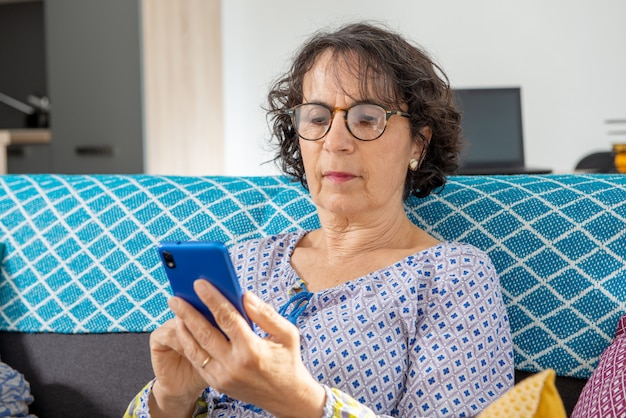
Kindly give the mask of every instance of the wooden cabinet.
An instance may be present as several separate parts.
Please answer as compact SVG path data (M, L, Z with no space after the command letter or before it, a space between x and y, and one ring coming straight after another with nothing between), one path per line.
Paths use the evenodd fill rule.
M52 104L51 119L52 142L51 147L53 171L63 173L143 173L143 133L140 19L139 6L136 1L120 0L83 0L55 0L44 2L49 90Z
M52 141L48 144L9 145L7 165L9 173L143 173L143 129L140 7L138 1L118 0L66 0L18 2L5 2L0 3L0 54L2 61L0 72L0 91L23 102L30 94L51 97L50 128ZM0 110L0 129L26 128L26 115L4 105Z

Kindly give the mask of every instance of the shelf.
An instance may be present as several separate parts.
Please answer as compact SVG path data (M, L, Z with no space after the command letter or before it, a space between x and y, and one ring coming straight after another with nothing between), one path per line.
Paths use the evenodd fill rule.
M49 129L12 129L10 130L0 130L0 175L7 173L6 146L10 145L47 144L51 142L51 133Z
M7 142L7 145L12 144L48 144L51 140L51 134L49 129L11 129L9 130L0 130L0 138L6 138ZM4 142L4 139L0 139L0 142Z
M44 0L0 0L0 5L6 4L17 3L36 2L40 2Z

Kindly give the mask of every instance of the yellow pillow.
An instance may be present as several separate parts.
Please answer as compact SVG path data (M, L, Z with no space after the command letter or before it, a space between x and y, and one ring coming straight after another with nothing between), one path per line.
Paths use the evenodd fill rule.
M566 418L567 416L561 399L555 385L555 373L553 369L548 369L533 375L521 381L486 408L483 412L478 415L479 418Z

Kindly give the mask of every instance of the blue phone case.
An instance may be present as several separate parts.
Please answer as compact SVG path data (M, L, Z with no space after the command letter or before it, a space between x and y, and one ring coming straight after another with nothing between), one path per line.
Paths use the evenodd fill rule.
M252 327L252 323L248 318L243 307L243 294L226 247L222 242L208 241L175 241L159 243L158 251L174 295L181 297L188 302L204 315L215 327L219 328L210 311L196 294L193 288L193 282L200 278L208 280L231 302Z

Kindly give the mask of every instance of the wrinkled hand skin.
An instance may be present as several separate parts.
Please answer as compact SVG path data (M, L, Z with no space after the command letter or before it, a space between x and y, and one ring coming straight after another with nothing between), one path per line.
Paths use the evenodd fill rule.
M193 307L178 297L170 298L169 305L176 317L168 321L152 334L150 342L152 364L156 378L150 401L151 417L190 417L196 401L206 387L211 387L233 398L258 406L278 417L318 418L322 416L325 399L324 389L310 374L301 360L299 334L295 326L250 292L244 293L244 307L249 318L268 334L267 338L258 337L245 320L220 292L206 280L196 280L194 288L199 297L209 308L224 334L214 327ZM201 367L208 355L210 359L205 368Z

